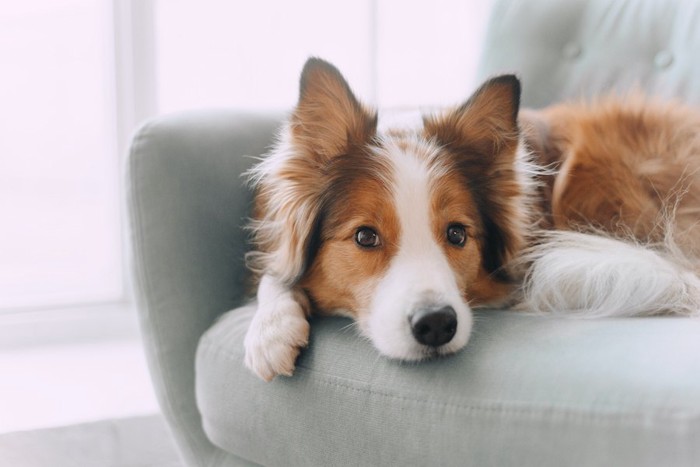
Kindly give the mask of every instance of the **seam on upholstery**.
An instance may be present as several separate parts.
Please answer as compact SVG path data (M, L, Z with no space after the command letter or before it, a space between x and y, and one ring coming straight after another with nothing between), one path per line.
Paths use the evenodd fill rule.
M510 401L493 401L477 404L446 402L417 397L405 396L391 393L389 391L357 386L365 383L330 375L302 366L297 366L295 372L301 371L308 374L310 379L320 384L346 390L368 394L407 403L420 404L437 407L448 408L465 412L472 412L514 414L533 417L564 417L570 420L585 422L608 423L612 421L631 423L648 422L650 418L663 423L671 423L675 425L680 422L689 428L700 424L700 413L696 411L690 414L674 415L679 412L673 409L658 409L647 412L636 411L628 409L607 411L599 409L589 409L553 404L548 405L526 402ZM234 355L223 349L211 339L201 339L200 344L206 352L212 350L232 360L240 361L240 356ZM678 430L677 426L664 426L659 428L671 430Z

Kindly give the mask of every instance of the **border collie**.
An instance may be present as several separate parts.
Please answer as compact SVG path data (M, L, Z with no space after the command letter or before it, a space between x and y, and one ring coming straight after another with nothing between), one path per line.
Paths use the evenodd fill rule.
M310 314L351 316L380 353L393 359L416 360L454 353L467 344L472 326L472 307L509 305L534 313L562 313L592 317L670 313L695 314L700 308L700 288L695 259L700 249L700 114L676 103L663 103L639 96L601 98L593 103L566 103L537 111L519 110L520 82L513 74L488 79L462 106L437 114L424 116L420 127L379 130L377 113L360 103L339 71L331 64L312 57L301 74L299 101L272 151L249 173L257 198L252 228L256 250L248 256L250 266L259 276L256 312L244 341L246 366L264 380L292 373L299 350L308 344Z

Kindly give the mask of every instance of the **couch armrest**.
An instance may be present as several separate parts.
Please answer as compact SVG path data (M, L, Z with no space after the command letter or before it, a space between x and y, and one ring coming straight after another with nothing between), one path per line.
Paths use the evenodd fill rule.
M160 118L144 125L133 139L126 173L134 293L138 309L145 348L158 400L184 458L192 465L205 464L216 452L203 433L195 402L194 369L195 352L199 338L220 314L239 305L244 298L246 279L243 257L246 247L246 235L241 226L248 213L250 195L241 174L255 161L250 156L260 156L271 143L280 118L276 116L246 115L222 111L191 113Z

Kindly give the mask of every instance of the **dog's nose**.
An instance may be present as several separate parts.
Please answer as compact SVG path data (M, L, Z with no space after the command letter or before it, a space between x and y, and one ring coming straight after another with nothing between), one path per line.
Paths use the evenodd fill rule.
M445 306L440 308L427 308L416 311L410 318L410 322L412 334L419 343L433 347L437 347L450 341L455 335L457 328L457 316L455 310L450 306Z

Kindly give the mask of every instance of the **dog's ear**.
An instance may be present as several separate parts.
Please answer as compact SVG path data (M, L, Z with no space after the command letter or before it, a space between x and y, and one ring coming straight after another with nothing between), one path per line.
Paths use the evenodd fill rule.
M521 88L519 79L513 75L503 75L488 80L463 104L445 115L438 117L425 117L424 122L425 131L446 146L463 151L475 152L488 157L491 162L499 162L501 158L512 159L512 151L518 142L518 127L517 122Z
M482 254L484 268L490 273L501 273L501 269L524 245L524 227L526 211L524 207L524 189L516 161L519 141L518 118L520 95L520 81L513 75L503 75L488 80L462 105L444 115L424 118L424 136L434 139L447 149L475 196L480 209L486 235L485 243Z
M251 179L256 188L256 213L252 228L258 250L249 254L247 258L249 266L258 272L271 274L291 286L300 279L311 262L318 245L320 219L327 182L323 167L335 157L348 153L368 143L375 134L377 121L376 114L365 109L353 94L344 78L334 66L320 59L312 58L305 65L301 76L299 101L277 145L267 157L250 172Z
M300 81L299 100L292 117L292 131L296 144L305 148L311 154L321 158L327 158L347 153L353 146L363 145L373 137L376 131L377 114L366 109L353 94L349 86L337 68L325 61L317 58L311 58L306 63L302 72Z

